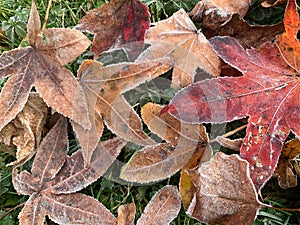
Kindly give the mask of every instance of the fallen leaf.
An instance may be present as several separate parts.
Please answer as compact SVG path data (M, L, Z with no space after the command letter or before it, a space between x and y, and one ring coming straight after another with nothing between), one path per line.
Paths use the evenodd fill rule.
M32 87L35 86L41 96L47 105L60 113L69 117L86 128L90 128L90 123L88 119L87 108L85 100L80 87L74 76L63 65L73 60L78 56L90 45L90 41L80 31L64 28L55 28L45 29L42 35L40 28L40 19L34 2L33 0L27 28L28 32L28 39L31 46L16 49L3 53L0 58L0 78L9 77L1 92L0 99L0 129L10 122L23 108L27 100ZM45 43L43 40L43 34L45 37Z
M225 225L234 224L253 225L257 212L263 204L258 200L258 196L254 185L250 177L249 168L249 163L245 160L241 159L238 155L232 155L228 156L221 152L220 152L208 162L201 164L199 168L189 171L189 175L190 175L194 184L198 190L193 199L187 211L187 214L202 222L210 224L216 224Z
M268 7L272 7L287 3L287 0L263 0L261 3L262 6L268 8Z
M136 207L134 203L132 203L128 204L122 205L118 207L118 220L117 225L134 225L135 216L136 212Z
M218 123L231 121L249 117L245 138L240 150L241 157L249 162L251 166L250 171L252 179L258 191L272 175L276 167L283 144L291 129L299 138L300 135L298 122L298 94L299 90L298 83L298 78L293 69L289 67L282 57L279 51L275 46L268 42L258 49L252 49L245 51L239 43L234 38L226 37L216 37L211 39L211 43L220 57L230 65L241 71L245 75L240 77L225 77L202 81L193 84L182 90L171 100L170 105L163 110L168 112L184 121L192 123Z
M151 44L152 45L140 55L136 60L142 62L146 60L155 59L163 57L170 57L174 63L172 83L173 87L179 87L186 86L192 83L198 66L213 76L218 76L220 73L220 62L208 41L202 33L198 30L190 19L185 11L181 9L168 19L157 22L156 26L149 29L146 33L145 43Z
M127 48L129 54L129 58L134 59L144 47L144 38L146 30L150 27L150 15L146 6L138 0L113 0L104 4L103 4L101 8L91 10L87 12L87 15L82 18L76 28L82 31L87 31L95 35L93 42L91 51L95 53L94 57L97 58L105 51L112 47L122 47Z
M30 93L28 100L25 105L21 112L8 124L0 131L0 140L4 145L9 146L17 146L16 160L7 166L19 166L23 164L33 156L40 141L41 136L44 125L45 125L48 113L48 107L39 96L37 93Z
M169 60L167 59L160 59L142 63L121 63L103 67L102 64L95 61L84 61L78 73L80 77L80 84L85 92L88 103L90 109L95 109L110 130L125 140L134 142L140 145L153 145L156 143L143 132L141 120L137 114L124 98L122 94L131 89L146 81L154 78L162 74L170 69ZM98 142L100 132L94 132L91 138L95 138Z
M209 39L215 36L228 36L236 38L239 42L244 48L256 48L266 42L271 40L275 40L276 36L284 32L284 27L283 22L275 25L262 26L264 25L251 25L242 19L236 14L234 14L229 22L222 26L217 29L213 29L207 28L203 30L204 35Z
M300 28L300 24L298 11L297 9L296 0L289 0L285 11L284 18L284 22L285 32L276 39L275 43L283 57L286 62L299 73L300 71L300 44L297 38L297 35Z
M242 138L236 139L231 139L221 136L217 136L219 137L216 137L217 142L223 146L223 147L231 149L238 151L239 151L243 143L243 139Z
M120 176L122 179L133 182L143 183L147 183L165 179L178 171L188 162L195 151L202 152L202 155L206 150L206 145L208 141L208 137L204 125L192 125L181 122L177 119L170 115L165 114L160 117L158 116L162 108L163 107L152 103L147 103L141 110L143 120L151 131L152 133L156 134L161 138L167 141L167 143L162 143L152 146L145 147L137 152L127 164L123 166Z
M244 17L248 10L251 2L251 0L202 0L196 5L189 15L194 22L201 22L202 27L209 28L213 30L225 25L225 24L231 20L233 14L239 14L240 18Z
M67 156L68 144L66 119L60 118L54 127L48 133L42 142L38 149L31 169L31 173L23 170L19 175L16 169L13 170L13 183L14 187L18 193L30 196L19 216L20 224L28 224L29 221L33 224L43 224L46 215L55 222L59 224L116 224L117 220L100 202L93 198L80 193L75 193L98 179L107 170L126 143L116 138L100 143L93 153L89 169L84 167L82 154L80 150L74 153L70 156Z
M174 186L168 185L164 187L153 196L151 200L147 205L143 213L137 222L137 225L167 225L169 224L175 219L179 212L181 207L180 197L179 192L176 186Z
M300 154L300 143L298 139L294 139L286 143L283 148L282 151L281 155L279 159L278 165L274 173L274 175L278 177L278 182L280 187L284 189L290 188L291 187L295 187L297 184L297 175L294 175L293 170L293 166L290 161L290 160L295 158L296 156Z

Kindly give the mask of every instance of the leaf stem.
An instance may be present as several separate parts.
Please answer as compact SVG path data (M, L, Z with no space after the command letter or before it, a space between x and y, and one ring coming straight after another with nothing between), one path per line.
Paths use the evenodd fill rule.
M224 137L228 137L246 128L247 126L247 124L244 125L239 127L231 131L226 133L223 135L221 136ZM213 143L217 141L217 140L215 137L213 140L212 138L209 142L209 143Z
M49 0L48 5L47 7L45 16L44 21L42 28L42 32L46 29L46 25L49 17L49 13L52 5L52 0Z
M0 216L0 221L8 215L13 211L25 205L26 202L24 202L18 205L13 208L9 209L8 211L1 215Z

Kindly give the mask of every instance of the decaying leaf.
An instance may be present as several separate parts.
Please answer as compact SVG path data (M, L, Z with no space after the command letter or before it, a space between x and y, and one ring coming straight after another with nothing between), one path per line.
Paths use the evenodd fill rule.
M218 143L222 145L223 147L231 149L238 151L239 151L243 143L243 139L242 138L236 139L230 139L222 136L218 136L216 139Z
M156 143L143 132L141 120L137 114L124 98L122 94L123 93L133 88L146 81L154 78L162 74L170 69L169 60L167 59L160 59L142 63L122 63L103 67L102 64L95 61L84 61L79 72L80 80L80 84L84 90L88 103L90 109L95 109L110 130L125 140L134 142L140 145L153 145ZM98 133L96 131L92 136L98 141L100 135L93 135ZM96 119L97 122L100 119Z
M167 185L159 191L153 196L151 200L146 207L143 213L137 222L137 225L167 225L175 219L179 212L181 207L180 197L179 192L176 186Z
M257 212L260 208L262 203L259 202L257 193L254 185L250 177L249 169L249 165L247 161L242 159L237 155L232 155L228 156L221 152L220 152L208 162L201 164L199 168L189 171L189 175L190 175L194 184L198 189L187 211L187 214L202 222L210 224L216 224L225 225L234 224L253 225Z
M91 10L87 12L87 15L82 18L76 28L82 31L87 31L95 35L92 46L92 52L94 52L96 58L98 58L102 52L107 50L112 47L123 47L129 49L129 58L134 59L144 47L144 40L145 32L150 26L150 15L146 6L138 0L114 0L106 3L100 8Z
M118 220L117 225L134 225L135 216L136 212L136 207L134 203L132 203L128 204L122 205L118 207Z
M0 131L0 140L4 145L9 146L17 146L16 160L8 165L19 166L24 163L31 158L36 151L37 146L39 145L41 134L47 118L48 112L48 107L39 96L37 93L30 93L28 100L21 112L8 124Z
M279 159L278 165L274 173L275 176L278 176L278 182L280 187L284 189L290 188L291 187L295 187L297 184L297 175L294 175L293 170L293 166L290 161L290 160L295 158L298 155L300 155L300 143L298 139L294 139L286 143L283 148L282 151L281 155Z
M247 129L243 144L240 150L241 157L250 163L250 174L258 191L273 174L277 164L283 144L288 135L290 130L300 138L299 112L299 83L298 76L293 69L297 67L297 62L293 63L292 68L286 63L291 61L282 57L280 52L276 46L268 42L263 45L258 49L250 49L246 51L241 46L234 38L226 37L215 37L211 39L211 43L218 54L225 62L241 71L245 75L240 77L225 77L197 82L182 90L171 100L170 105L163 110L168 112L184 121L191 123L216 123L237 120L249 116ZM287 7L288 15L293 13L297 14L294 0L289 2ZM290 16L287 16L287 20L290 21ZM286 29L290 29L289 24ZM280 36L280 41L284 36ZM295 58L288 54L291 58Z
M206 147L208 137L204 125L192 125L181 122L177 119L170 115L165 114L160 117L158 116L162 108L163 107L152 103L148 103L141 109L143 120L151 131L167 141L167 143L161 143L154 146L147 146L137 152L134 156L122 169L120 177L128 181L143 183L147 183L164 179L171 176L183 167L189 160L195 151L201 152L210 151Z
M193 82L197 67L199 67L208 73L214 76L218 76L220 73L220 61L207 40L200 30L198 30L190 19L185 11L181 9L169 18L158 22L155 27L150 28L146 33L145 42L152 45L138 57L137 61L142 61L164 57L169 57L172 59L174 67L173 72L172 85L175 87L187 86Z
M248 10L251 2L251 0L201 0L195 7L191 12L190 16L194 22L201 22L202 26L206 28L214 29L218 29L219 27L224 25L231 20L233 14L239 14L240 18L244 17Z
M90 167L84 167L82 153L80 150L67 157L68 144L67 135L67 126L65 118L60 118L56 124L49 132L43 140L37 151L37 153L32 166L31 173L23 170L19 175L16 169L13 170L13 183L15 188L19 194L30 195L29 199L19 216L20 224L43 224L45 215L47 215L55 222L59 224L101 224L105 225L110 224L116 224L117 220L100 202L93 198L80 193L75 193L98 179L107 170L126 143L118 138L113 138L106 142L101 142L93 152L91 159Z
M90 45L90 41L80 31L64 28L55 28L45 29L42 35L40 28L40 19L34 2L33 0L27 29L29 42L31 46L23 48L18 48L2 54L0 58L0 78L10 77L1 91L0 100L0 129L10 122L23 108L27 100L32 87L35 87L46 104L62 114L71 118L85 128L89 128L90 124L88 117L86 102L79 85L72 73L66 69L63 65L73 60L83 52ZM43 34L45 37L45 43L43 39Z
M283 23L278 23L280 24L266 26L260 25L251 25L242 19L236 14L234 14L229 22L222 26L217 29L213 29L207 28L203 30L204 35L209 39L215 36L228 36L236 38L239 42L244 48L256 48L266 42L271 40L275 40L276 36L284 32L284 27Z

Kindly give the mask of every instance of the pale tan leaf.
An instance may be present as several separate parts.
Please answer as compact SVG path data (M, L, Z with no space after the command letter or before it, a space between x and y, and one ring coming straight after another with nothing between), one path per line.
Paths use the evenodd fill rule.
M287 0L263 0L261 3L262 6L268 8L268 7L272 7L287 3Z
M118 208L118 218L117 225L134 225L135 216L136 212L136 207L134 203L132 203L128 204L120 205Z
M192 142L188 143L178 144L176 147L169 143L164 143L158 144L154 146L148 146L138 151L134 156L127 164L123 166L120 176L123 179L129 181L141 183L147 183L156 181L168 178L182 168L189 160L198 146L198 145Z
M99 225L116 225L117 219L110 213L108 209L95 199L89 196L80 193L76 193L68 195L61 194L57 195L48 193L43 195L41 202L41 205L47 210L47 214L51 220L59 224L68 225L74 224L82 225L80 224Z
M179 192L176 186L167 185L159 191L153 196L151 200L146 207L142 215L138 221L137 220L137 225L167 225L175 219L179 212L181 207L181 204Z
M178 142L183 141L201 143L208 143L208 138L205 127L203 125L193 124L189 124L181 121L174 117L168 113L163 113L165 114L160 115L160 113L163 108L164 107L150 102L142 107L141 112L142 117L144 122L148 127L151 131L153 133L157 135L164 140L176 146Z
M175 87L187 86L193 82L197 67L199 67L208 73L214 76L218 76L220 73L220 62L218 57L205 37L195 26L185 11L182 9L175 13L168 19L159 21L156 26L149 29L146 34L145 42L152 45L140 55L136 61L143 62L146 60L151 60L164 57L171 57L173 64L173 72L172 85Z
M101 63L88 61L85 61L78 72L81 85L86 91L87 102L90 98L92 102L88 102L89 107L95 107L96 111L100 114L108 127L115 133L126 140L135 142L136 144L145 145L153 145L155 142L148 137L143 131L141 121L139 117L129 104L125 100L122 93L131 89L146 81L154 78L169 70L170 69L169 60L167 59L159 59L151 62L141 63L122 63L103 67ZM97 98L96 106L93 106L95 97Z
M89 167L84 167L84 160L81 151L75 152L72 156L68 157L66 162L60 171L56 176L55 179L50 182L48 192L59 194L73 193L82 189L97 180L101 176L102 176L115 160L124 146L126 145L126 142L118 138L113 138L106 141L99 143L97 147L92 154L90 163Z
M249 164L246 160L241 159L238 155L232 155L228 156L221 152L220 152L208 162L201 164L200 167L189 171L189 174L194 184L198 190L193 199L187 211L187 214L202 222L213 224L227 225L234 224L253 225L254 220L258 211L262 205L258 198L257 192L253 183L250 177Z
M233 140L222 136L218 136L216 139L218 143L222 145L223 147L235 150L235 151L239 151L241 146L243 143L243 139L241 138L237 139L233 139Z
M239 14L240 18L244 17L248 10L252 0L204 0L199 2L191 12L190 15L193 21L198 22L202 22L202 26L206 28L215 29L219 28L219 27L224 25L231 20L233 14Z
M42 198L38 195L34 194L28 199L25 205L19 215L19 217L18 215L20 225L40 225L44 224L46 213L45 209L40 205L41 199Z
M38 95L37 93L30 93L28 100L23 109L15 118L0 131L0 142L7 146L17 146L17 151L16 156L17 160L7 165L19 166L21 165L31 158L36 151L37 146L39 143L43 128L45 124L48 112L48 107Z

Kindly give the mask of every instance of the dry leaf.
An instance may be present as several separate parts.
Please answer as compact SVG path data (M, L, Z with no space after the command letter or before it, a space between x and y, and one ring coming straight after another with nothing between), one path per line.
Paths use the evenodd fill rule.
M287 3L287 0L263 0L261 3L262 6L268 8L268 7L272 7Z
M139 117L133 109L124 98L122 94L123 93L133 88L146 81L154 78L169 70L170 69L169 60L167 59L159 59L150 62L140 63L124 63L112 65L104 67L100 63L91 61L84 61L79 72L80 80L80 84L85 91L85 93L88 103L90 109L95 109L96 111L102 118L109 129L120 137L140 145L152 145L156 143L143 132L141 121ZM100 135L93 135L98 133L94 131L92 135L97 141L99 136Z
M125 0L113 0L104 4L100 8L91 10L87 12L87 15L82 18L76 28L82 31L87 31L95 35L93 42L91 51L94 52L96 59L100 56L102 52L108 50L109 48L119 46L127 48L130 58L134 59L144 47L144 38L145 32L150 26L150 15L146 6L138 0L133 0L129 1Z
M80 150L76 152L71 156L67 156L68 144L66 119L60 118L54 127L48 133L39 147L30 173L23 170L19 175L16 169L13 170L13 183L14 187L18 193L30 196L19 216L21 225L29 224L43 224L45 215L47 215L55 222L59 224L88 224L101 225L116 224L117 220L100 202L93 198L80 193L75 193L98 179L110 166L126 143L116 138L110 139L109 141L100 143L93 153L91 159L90 167L86 168L84 167L82 154Z
M9 164L13 166L20 166L28 160L33 156L40 141L41 136L44 125L45 125L48 113L48 107L39 96L37 93L30 93L28 100L23 109L15 118L0 131L0 141L4 143L8 147L13 145L17 147L17 151L16 156L17 160Z
M241 19L246 14L250 6L251 0L201 0L195 7L191 12L190 16L194 22L201 22L202 27L213 29L211 30L217 29L221 26L223 26L231 20L233 14L238 13Z
M181 122L179 120L168 114L163 114L160 118L159 115L163 107L152 103L147 103L141 110L143 120L151 131L169 143L161 143L154 146L148 146L138 151L134 156L122 169L120 177L128 181L143 183L147 183L167 178L174 174L184 166L189 160L195 151L205 152L208 138L204 125L193 125Z
M187 211L187 214L202 222L213 224L227 225L234 224L253 225L257 212L260 208L261 204L258 199L257 193L254 185L250 177L249 166L248 162L242 159L237 155L232 155L228 156L221 152L219 152L211 161L201 164L199 168L194 170L189 171L189 176L190 175L194 184L198 190L193 199Z
M136 212L136 207L134 203L132 203L128 204L122 205L118 207L118 220L117 225L134 225L135 216Z
M260 25L250 25L236 14L235 14L229 22L222 26L217 29L212 29L208 28L203 30L204 35L209 39L215 36L228 36L236 38L243 47L247 49L250 48L256 48L268 41L275 40L276 36L284 32L284 28L283 23L278 23L280 24L266 26Z
M208 73L214 76L218 76L220 73L220 61L207 40L200 30L197 29L184 10L181 9L168 19L157 22L156 26L149 29L146 33L145 42L152 45L138 57L137 61L142 62L146 60L155 59L163 57L169 57L172 59L174 68L173 71L172 85L175 87L187 86L193 82L197 67L199 67Z
M295 187L297 184L297 175L294 175L293 170L293 166L290 161L290 160L295 158L296 156L300 154L300 143L298 139L294 139L286 143L283 148L282 151L281 155L279 159L278 165L274 173L274 175L278 177L278 182L280 187L284 189L290 188L291 187Z
M181 207L179 192L176 186L167 185L155 194L147 205L143 213L137 222L137 225L167 225L175 219L179 212Z
M31 46L23 48L18 48L2 54L0 58L0 78L9 77L1 92L0 99L0 129L10 122L23 108L28 98L30 90L34 86L48 106L64 115L66 115L86 128L90 128L90 122L88 118L86 102L81 89L77 81L70 71L65 68L63 64L70 62L80 55L90 44L90 40L79 31L65 28L52 28L44 30L45 43L40 30L40 19L35 5L33 0L27 29L29 42Z
M222 136L218 136L216 139L218 143L222 145L223 147L231 149L238 151L239 151L243 143L243 139L241 138L237 139L233 139L233 140Z

